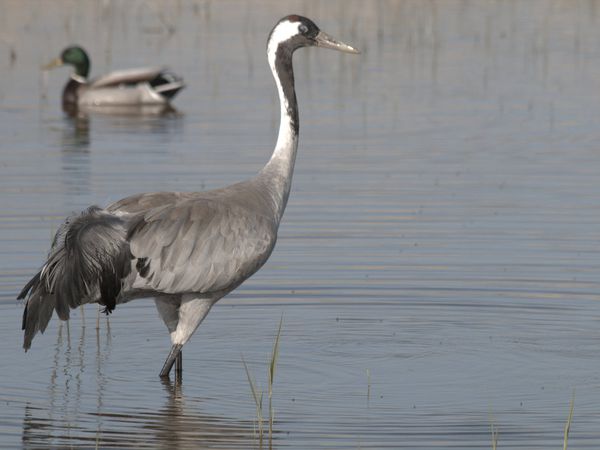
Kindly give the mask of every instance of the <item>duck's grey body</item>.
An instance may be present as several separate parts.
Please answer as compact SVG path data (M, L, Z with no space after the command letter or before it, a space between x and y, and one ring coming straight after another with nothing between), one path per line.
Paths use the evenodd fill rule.
M164 68L148 68L146 69L135 69L113 72L96 79L89 80L73 75L63 90L63 106L69 106L88 107L121 106L166 105L184 86L183 81Z
M157 308L171 335L172 347L160 375L167 376L181 348L190 338L214 303L237 287L265 263L275 246L278 228L289 196L298 140L298 117L291 60L294 49L308 45L317 45L355 53L354 49L325 35L310 20L297 16L288 16L279 22L270 35L268 46L269 61L277 84L281 106L281 121L277 143L271 159L254 178L220 189L204 192L164 192L136 195L123 199L104 208L93 207L67 220L58 231L47 261L39 273L25 287L18 298L29 296L23 318L25 334L24 347L28 350L37 331L44 331L55 309L62 320L69 319L69 309L90 302L101 303L109 313L118 304L142 297L154 297Z

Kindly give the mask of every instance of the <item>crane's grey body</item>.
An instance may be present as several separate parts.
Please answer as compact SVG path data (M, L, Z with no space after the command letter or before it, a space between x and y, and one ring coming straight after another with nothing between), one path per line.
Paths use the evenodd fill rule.
M151 291L167 294L192 293L207 295L233 289L265 263L274 246L280 217L275 214L276 202L269 194L270 190L262 183L255 179L226 188L202 193L168 193L144 194L122 200L108 207L107 211L126 220L130 230L129 246L132 255L140 255L144 260L135 259L131 262L138 267L124 286L124 297L137 297Z
M261 174L254 179L221 189L205 192L163 192L137 195L123 199L103 209L93 207L67 220L58 231L47 262L40 274L37 290L33 290L27 304L27 316L38 320L25 320L25 347L29 348L34 334L45 329L54 309L62 320L69 320L69 309L86 303L97 302L103 304L109 313L116 305L138 298L154 296L157 308L171 335L173 344L184 345L215 302L237 287L265 263L275 246L282 199ZM110 281L121 285L113 302L101 294L108 288ZM118 280L110 280L111 274L118 274Z
M47 262L36 276L25 286L19 298L29 295L23 319L25 333L24 348L28 349L35 334L45 329L55 309L62 320L69 319L69 309L85 303L96 302L105 306L105 312L111 312L117 304L143 297L154 297L158 311L171 335L172 347L160 375L167 376L182 347L190 338L214 303L240 285L266 262L276 243L278 229L289 195L298 142L298 116L292 67L292 54L295 49L307 45L318 45L356 53L354 49L325 35L310 20L296 16L288 16L280 21L272 31L268 44L268 57L277 85L281 106L281 120L277 144L270 160L254 178L227 187L205 192L164 192L140 194L125 198L104 208L92 207L78 215L67 219L56 234Z

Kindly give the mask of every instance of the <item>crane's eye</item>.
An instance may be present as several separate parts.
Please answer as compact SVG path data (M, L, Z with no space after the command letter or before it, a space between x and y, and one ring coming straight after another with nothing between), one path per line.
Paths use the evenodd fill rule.
M305 34L308 32L308 29L306 25L302 24L301 25L300 23L299 28L300 33Z

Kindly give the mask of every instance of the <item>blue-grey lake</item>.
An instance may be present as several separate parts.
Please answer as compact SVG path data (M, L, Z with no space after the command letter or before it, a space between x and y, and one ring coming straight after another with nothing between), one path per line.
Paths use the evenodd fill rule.
M242 356L262 389L266 390L268 364L279 321L284 316L273 394L274 434L262 448L413 449L492 449L492 428L498 432L497 449L561 449L571 400L575 396L568 449L600 448L600 1L568 0L193 1L153 1L0 0L0 449L143 448L154 449L259 448L255 407ZM302 133L292 191L273 256L255 276L217 304L185 348L182 384L161 383L158 374L171 343L151 299L133 301L98 319L96 304L73 311L69 324L55 318L26 354L22 349L20 289L44 261L52 236L65 216L94 204L104 205L134 193L166 190L189 191L217 188L253 176L271 156L279 124L279 103L265 53L266 36L278 19L292 12L310 17L325 31L361 49L359 56L312 48L297 51L294 61ZM68 67L44 73L39 69L69 44L80 44L90 53L93 75L139 66L165 65L184 77L187 87L175 98L175 114L146 116L98 114L72 119L61 112L60 95L70 73Z

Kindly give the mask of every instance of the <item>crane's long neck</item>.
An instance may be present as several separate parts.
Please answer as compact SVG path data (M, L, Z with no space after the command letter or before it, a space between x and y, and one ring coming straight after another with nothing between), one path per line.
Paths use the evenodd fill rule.
M292 63L292 50L288 47L279 45L274 48L269 44L268 51L269 63L276 82L279 96L281 113L280 124L277 142L271 158L258 176L265 184L274 202L278 223L283 214L289 196L298 143L299 124L298 115L298 109L294 86L294 77Z

